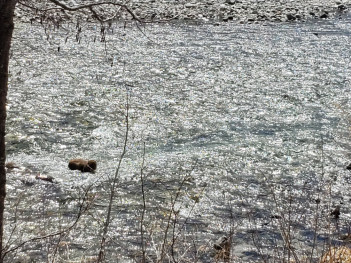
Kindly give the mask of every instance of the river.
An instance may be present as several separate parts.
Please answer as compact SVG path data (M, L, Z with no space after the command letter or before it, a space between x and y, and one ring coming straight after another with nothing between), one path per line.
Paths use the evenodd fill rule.
M131 258L140 256L140 222L143 209L141 186L142 173L146 200L145 239L150 259L160 252L170 211L175 211L177 220L174 233L172 220L168 237L177 236L174 249L180 262L214 262L212 245L220 236L232 234L232 262L251 262L287 257L282 231L290 228L291 240L299 256L310 255L313 246L318 248L312 257L317 257L327 242L337 243L340 235L348 232L350 217L350 172L345 168L351 160L350 125L350 104L351 49L349 19L300 23L256 24L239 25L232 23L181 23L148 25L144 27L115 25L106 31L106 42L101 42L100 27L87 24L78 36L70 29L45 31L39 26L18 23L15 31L11 58L8 103L7 134L7 160L22 166L8 174L8 191L5 232L12 245L36 236L45 235L67 227L75 221L84 192L89 188L86 199L91 208L80 218L76 227L67 234L40 242L29 242L15 254L8 254L7 262L46 262L53 257L55 249L58 262L88 262L97 254L108 203L108 194L124 144L127 121L129 125L127 148L118 177L118 184L109 231L106 255L109 262L134 262ZM95 159L99 164L95 175L68 170L68 161L73 158ZM337 223L328 213L337 205L341 205L341 215ZM56 178L54 183L35 180L34 175L39 174ZM127 105L129 109L126 122Z

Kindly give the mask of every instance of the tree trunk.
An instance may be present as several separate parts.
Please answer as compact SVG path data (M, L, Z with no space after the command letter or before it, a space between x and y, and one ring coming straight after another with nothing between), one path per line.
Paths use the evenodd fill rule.
M13 19L15 6L16 6L17 0L0 0L0 263L4 262L3 261L3 238L4 214L6 191L6 179L5 162L6 158L5 145L5 133L6 111L6 99L8 87L8 78L9 54L11 43L12 35L14 27Z

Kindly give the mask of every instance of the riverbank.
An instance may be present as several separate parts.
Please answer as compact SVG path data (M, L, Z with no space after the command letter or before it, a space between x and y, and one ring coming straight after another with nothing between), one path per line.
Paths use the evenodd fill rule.
M310 0L295 1L287 0L224 0L220 1L212 0L201 1L197 0L186 1L166 0L156 1L132 1L132 6L138 16L145 19L160 19L176 17L177 19L186 20L191 19L223 21L229 21L233 20L242 23L246 23L264 21L278 22L293 21L297 20L304 21L311 19L326 19L341 16L347 13L351 6L350 1Z
M296 1L288 0L223 0L219 1L215 0L156 0L135 0L128 3L128 7L141 19L148 21L157 21L170 19L185 20L194 20L215 21L219 22L226 21L233 21L244 24L246 23L271 22L304 21L315 19L328 19L345 16L351 8L351 2L348 0L300 0ZM29 22L37 18L26 15L26 11L22 8L16 8L16 17L23 21ZM126 17L116 16L112 8L106 16L115 18L112 20L126 19ZM69 12L53 14L45 18L51 17L64 16L66 20ZM44 18L37 17L38 21ZM106 14L106 10L102 12Z

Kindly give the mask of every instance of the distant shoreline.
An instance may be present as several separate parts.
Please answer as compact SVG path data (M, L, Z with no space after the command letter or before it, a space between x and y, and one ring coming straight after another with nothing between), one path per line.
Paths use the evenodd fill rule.
M131 2L132 7L138 16L145 19L165 19L174 17L181 20L201 20L224 21L235 21L241 23L248 23L264 21L275 22L298 21L304 21L312 19L327 19L345 15L351 8L351 4L349 1L311 0L224 0L220 1L216 0L189 0L185 1L179 0L151 0L142 2L136 0Z
M128 5L139 18L147 21L174 20L188 20L211 21L223 22L232 21L243 24L248 23L271 22L305 21L316 19L330 19L345 16L351 9L351 1L339 0L247 0L131 0ZM31 22L30 18L20 11L22 10L16 9L16 18L25 22Z

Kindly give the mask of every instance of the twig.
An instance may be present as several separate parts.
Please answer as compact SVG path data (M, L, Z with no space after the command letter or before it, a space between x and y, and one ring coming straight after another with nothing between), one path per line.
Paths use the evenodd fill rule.
M130 10L128 6L123 4L108 1L104 2L96 3L91 3L78 6L71 7L57 0L48 0L51 2L58 6L59 6L65 10L70 11L76 11L84 9L90 9L95 6L109 5L118 6L126 10L132 17L134 19L139 22L143 22L134 14L134 12Z
M178 232L176 234L175 231L175 227L177 222L175 217L174 219L173 230L172 242L171 246L171 250L172 258L174 262L177 262L174 257L174 247L181 233L188 221L194 209L197 204L195 201L192 206L189 211L189 212L181 226L178 228ZM206 187L206 186L202 189L201 193L203 193Z
M132 20L138 21L140 23L162 23L171 21L177 18L180 15L177 15L173 17L168 19L154 20L144 20L139 18L127 5L128 4L122 4L109 1L91 3L75 6L71 7L62 2L61 2L57 0L48 0L57 6L59 7L55 7L44 9L40 9L27 4L23 1L19 1L18 3L28 8L35 10L35 12L43 12L43 13L54 10L65 10L75 12L73 11L78 11L86 9L90 11L93 15L94 18L101 22L109 22L113 20L116 16L116 15L107 19L102 19L102 17L97 14L97 12L92 9L92 7L99 6L108 5L117 6L121 8L117 11L117 13L122 9L123 9L132 16Z
M171 197L171 209L169 213L167 221L167 225L164 233L164 237L161 249L161 255L159 260L157 261L162 263L165 255L165 247L167 242L168 232L171 225L171 221L172 217L173 214L176 218L177 213L175 210L175 205L179 197L184 184L188 179L188 177L186 175L181 182L181 183L177 190L174 200L172 200L173 198ZM176 219L177 218L173 219L176 220ZM173 258L174 260L174 257Z
M144 189L144 177L143 172L144 168L145 156L145 143L144 141L143 148L143 155L141 169L140 173L141 179L142 197L143 203L143 207L141 217L140 228L141 236L141 240L142 258L142 262L145 263L146 261L146 257L145 252L146 254L144 239L144 231L143 226L144 222L144 218L146 210L145 192Z
M257 232L258 232L257 227L257 223L254 217L254 216L251 215L252 211L250 211L248 215L249 223L253 225L254 229L255 230L251 232L251 238L254 246L257 250L260 257L263 262L266 263L268 262L267 258L265 257L263 252L262 249L262 242L259 242L258 237L259 239Z
M129 96L127 92L126 114L125 116L126 122L126 131L125 133L123 149L121 155L119 159L118 165L116 169L114 177L112 181L112 185L110 189L110 193L109 204L108 206L106 219L104 225L103 233L100 245L100 248L98 257L97 262L102 262L104 258L104 253L109 225L111 221L111 216L112 206L115 194L116 194L116 188L118 180L119 173L122 161L124 158L126 151L128 139L129 129Z
M290 195L289 198L289 205L290 205L288 213L288 229L286 232L286 227L287 225L283 212L281 212L281 218L279 219L278 220L280 227L281 234L283 238L285 248L288 249L288 257L290 261L290 255L291 253L294 258L295 262L299 263L300 261L296 253L294 248L292 246L291 241L291 234L290 236L291 230L291 217L290 219L291 213L291 209L292 199ZM271 188L274 204L275 202L276 207L279 207L278 202L278 201L275 194L274 189Z

